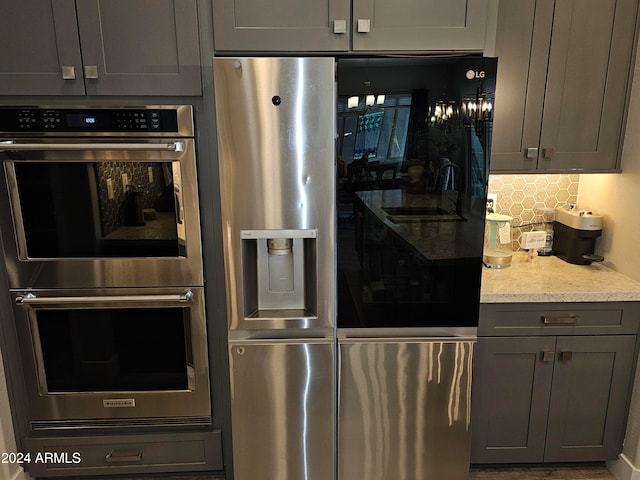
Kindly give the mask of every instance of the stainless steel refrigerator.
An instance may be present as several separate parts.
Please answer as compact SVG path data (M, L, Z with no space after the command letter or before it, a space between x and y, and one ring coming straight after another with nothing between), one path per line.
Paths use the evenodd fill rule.
M476 56L440 58L213 58L228 316L234 479L337 480L463 480L468 477L472 367L478 317L488 168L496 61Z
M335 129L335 60L331 58L213 58L226 282L234 476L235 480L270 478L281 480L326 480L335 477L335 432L335 185L334 145Z

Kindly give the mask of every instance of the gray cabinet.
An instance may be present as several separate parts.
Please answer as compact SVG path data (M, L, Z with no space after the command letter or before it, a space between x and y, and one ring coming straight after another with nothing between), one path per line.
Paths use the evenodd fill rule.
M495 53L499 57L491 164L491 172L532 171L610 171L618 168L634 45L637 37L636 26L639 3L635 0L501 0L499 8Z
M213 0L215 45L216 51L398 51L425 50L469 50L482 51L485 46L485 32L491 0L459 0L443 2L438 0L411 0L400 5L392 0Z
M472 416L472 463L518 463L599 461L615 459L621 450L635 358L637 332L640 312L637 304L545 304L515 305L482 305L475 365Z
M27 0L19 2L11 2L3 7L0 24L0 95L202 95L201 83L197 12L196 0L112 0L108 2L97 0Z
M554 350L555 338L522 337L518 338L479 338L476 354L473 389L471 463L498 463L539 462L543 461L550 388L553 371L553 361L543 361L541 352Z
M55 437L28 437L23 440L24 451L31 456L24 464L25 469L32 477L36 477L88 478L94 475L131 475L143 473L147 475L186 472L220 471L224 469L222 454L222 440L220 429L206 432L186 432L96 435L76 436L62 435Z

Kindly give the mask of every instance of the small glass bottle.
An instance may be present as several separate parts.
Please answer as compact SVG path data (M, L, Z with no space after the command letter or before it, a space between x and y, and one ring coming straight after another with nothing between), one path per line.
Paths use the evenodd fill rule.
M540 207L535 209L536 217L537 220L535 226L535 230L541 230L546 232L546 241L544 247L539 248L537 251L539 256L549 256L553 254L553 238L554 234L553 225L555 214L555 209L548 207Z

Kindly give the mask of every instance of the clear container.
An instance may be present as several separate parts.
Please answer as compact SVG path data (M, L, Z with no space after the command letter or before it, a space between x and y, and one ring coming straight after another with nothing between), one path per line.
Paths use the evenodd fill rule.
M486 220L487 234L485 237L485 241L483 253L483 262L486 267L491 268L505 268L511 265L513 251L510 232L512 217L505 215L494 213L487 213Z
M546 231L546 240L545 245L537 250L539 256L549 256L553 254L553 240L554 232L553 228L555 217L555 209L548 207L540 207L534 209L535 216L534 227L537 230Z

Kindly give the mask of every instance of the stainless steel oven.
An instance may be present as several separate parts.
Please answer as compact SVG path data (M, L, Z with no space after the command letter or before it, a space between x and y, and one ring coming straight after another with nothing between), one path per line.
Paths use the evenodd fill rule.
M0 226L11 288L87 288L203 285L193 117L192 106L178 106L110 107L13 107L0 109L0 159L2 163L0 187L0 207L4 213Z
M66 289L54 290L12 290L15 318L24 371L32 430L123 426L194 425L211 423L204 298L203 287L184 289L171 288L102 289L79 291Z
M211 410L200 221L196 169L195 127L191 105L131 107L0 107L0 227L27 394L29 419L32 431L120 426L211 425Z

